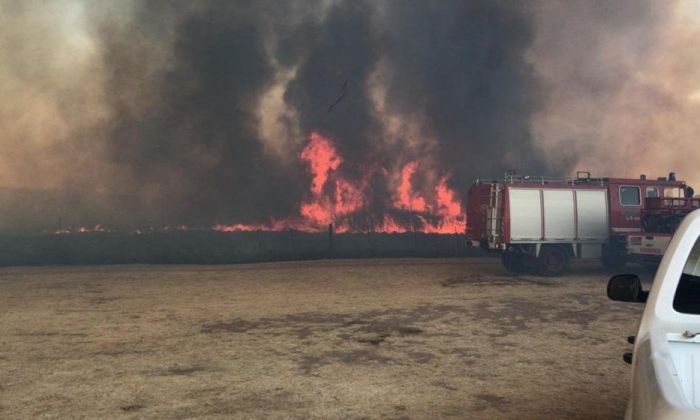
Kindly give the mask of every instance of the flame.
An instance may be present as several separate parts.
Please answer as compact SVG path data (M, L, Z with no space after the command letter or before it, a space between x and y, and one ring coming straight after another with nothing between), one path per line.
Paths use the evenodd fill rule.
M101 232L111 232L111 230L99 224L97 224L91 227L87 226L80 226L73 228L65 228L59 229L54 231L53 234L59 235L78 234L92 233Z
M313 131L310 137L310 142L300 154L300 158L308 163L313 176L311 191L316 196L321 195L324 186L328 179L330 172L335 170L339 167L343 160L338 155L330 140Z
M217 224L209 229L220 232L286 231L317 232L326 230L329 224L333 224L336 233L360 232L394 233L417 232L447 234L464 233L466 226L466 219L457 194L447 184L449 175L442 176L434 187L424 185L420 189L414 181L421 170L427 179L438 179L434 172L422 166L420 161L410 161L402 166L398 173L393 173L371 161L366 167L364 177L359 180L351 180L342 175L343 159L330 139L317 132L312 132L308 143L297 157L307 165L311 180L308 193L300 200L297 215L256 224ZM384 206L384 214L369 214L370 197L369 180L373 175L395 180L396 186ZM137 229L131 232L136 235L148 233L196 230L182 224L159 229L151 227ZM66 234L111 231L100 225L57 230L54 234Z
M398 223L395 219L388 215L384 215L383 220L380 226L377 226L374 230L380 233L404 233L408 231L408 228Z
M426 206L425 199L413 190L412 179L418 167L418 161L412 161L405 165L401 171L401 182L398 188L394 204L397 208L411 211L422 212L426 211Z
M462 208L459 202L455 197L455 192L447 187L447 177L443 177L436 188L438 209L437 210L440 215L447 217L459 217L462 213Z
M336 171L343 161L329 139L315 132L311 134L309 143L300 154L300 158L306 162L313 176L310 191L312 196L300 204L300 215L312 226L322 228L331 223L337 218L356 212L364 206L362 188L355 185L346 179L336 176ZM323 194L331 190L331 195Z
M445 176L440 179L436 192L437 212L442 218L442 223L433 231L428 230L429 233L440 233L444 234L453 233L461 233L466 231L466 217L463 212L462 207L454 191L447 186L447 177Z
M274 221L267 224L241 224L227 225L219 224L212 227L213 230L221 232L240 232L263 231L279 231L288 230L286 224L282 221Z
M214 225L213 230L224 232L273 231L295 230L305 232L317 232L326 230L329 224L333 224L336 233L358 232L401 233L412 231L427 233L454 234L464 233L466 226L466 219L457 195L447 184L448 175L442 176L436 186L423 192L418 190L414 183L414 177L421 168L420 161L411 161L403 165L397 177L399 181L388 210L403 213L402 221L392 214L383 214L367 228L363 229L354 227L351 218L366 209L369 203L367 191L369 175L374 173L387 177L391 175L385 168L368 166L366 179L358 181L352 181L343 177L339 172L342 167L343 160L330 139L314 131L309 138L309 142L299 155L300 159L305 162L311 175L311 182L308 195L300 202L298 215L287 219L275 220L260 224L250 224Z

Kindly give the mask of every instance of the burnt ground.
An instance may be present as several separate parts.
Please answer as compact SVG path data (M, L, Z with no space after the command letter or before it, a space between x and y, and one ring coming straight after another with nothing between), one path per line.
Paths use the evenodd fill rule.
M0 270L0 418L60 417L261 418L621 418L626 402L630 369L621 360L642 309L639 305L609 302L604 295L608 275L589 265L576 266L572 274L559 278L508 275L493 258L455 259L344 260L254 264L230 266L131 266L7 268Z

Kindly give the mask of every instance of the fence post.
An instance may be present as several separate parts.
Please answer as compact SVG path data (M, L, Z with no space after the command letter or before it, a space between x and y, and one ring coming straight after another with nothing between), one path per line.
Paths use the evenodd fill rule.
M328 237L329 243L328 241L329 249L329 253L331 256L334 252L334 234L333 223L328 224Z

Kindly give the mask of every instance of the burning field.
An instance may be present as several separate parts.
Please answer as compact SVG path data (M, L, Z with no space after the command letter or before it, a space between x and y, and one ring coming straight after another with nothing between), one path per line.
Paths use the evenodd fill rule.
M540 418L613 419L622 417L627 397L629 369L621 358L639 315L640 305L614 303L605 299L606 274L584 265L560 279L508 275L493 258L346 260L218 266L148 266L0 268L0 418L72 417L245 418Z
M417 172L420 166L420 161L411 161L404 165L398 173L392 174L386 168L370 162L360 181L354 182L341 176L343 161L330 139L314 131L299 157L307 167L311 177L311 185L306 197L299 205L299 214L258 224L217 224L211 229L222 232L253 231L276 232L285 231L318 232L326 230L331 225L336 233L354 232L393 233L418 232L425 233L454 234L465 233L466 219L458 194L447 186L447 175L441 175L438 180L428 172L421 182ZM393 191L385 197L373 196L370 185L373 179L378 178L386 185L393 186Z
M460 234L466 231L466 218L459 194L447 185L448 174L438 175L432 168L424 167L420 161L410 161L393 172L375 162L368 162L360 180L354 181L343 176L343 159L330 139L314 131L298 157L305 168L310 180L309 190L299 196L295 214L250 224L244 223L204 225L134 225L129 229L120 221L111 225L104 222L87 225L76 222L51 230L43 229L43 234L68 235L95 233L129 233L135 235L159 233L196 231L237 232L294 232L313 233L326 232L329 228L335 233L397 233ZM68 206L57 197L47 206L53 206L55 211ZM377 192L377 182L387 188ZM88 218L99 221L94 211ZM30 199L29 203L15 204L19 207L33 204ZM6 206L0 209L9 212L14 210ZM64 224L62 215L58 224Z
M212 225L134 225L129 228L119 222L105 223L94 215L110 212L93 209L87 217L97 223L85 225L77 223L35 233L0 234L0 266L30 264L183 263L223 263L341 257L424 256L457 256L472 255L479 252L467 249L465 240L466 216L458 194L447 185L448 174L439 175L417 161L410 161L393 172L375 162L369 161L361 179L354 181L343 176L344 160L330 139L314 132L298 157L309 177L309 189L299 196L294 214L257 223L216 224ZM67 207L58 196L44 204L58 210ZM379 195L376 191L377 183L390 187Z

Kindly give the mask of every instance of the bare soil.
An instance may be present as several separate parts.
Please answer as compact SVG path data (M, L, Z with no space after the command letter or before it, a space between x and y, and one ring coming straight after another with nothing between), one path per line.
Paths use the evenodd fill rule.
M217 266L130 266L7 268L0 270L0 418L107 418L116 417L133 418L475 418L621 418L628 395L629 368L622 360L627 335L633 334L642 306L608 301L604 293L608 275L592 265L580 265L561 279L507 274L495 258L455 258L451 259L342 260Z

